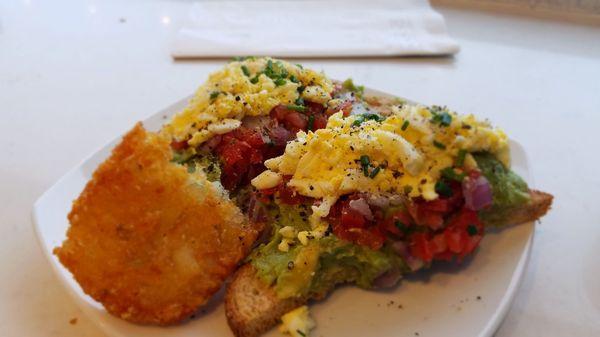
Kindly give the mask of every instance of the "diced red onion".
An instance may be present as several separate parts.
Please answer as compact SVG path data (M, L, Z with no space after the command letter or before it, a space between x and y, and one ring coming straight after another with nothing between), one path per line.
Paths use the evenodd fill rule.
M349 207L354 210L358 212L366 218L367 220L372 221L374 218L370 208L367 202L362 198L358 199L349 201Z
M205 150L211 151L215 149L220 143L222 139L222 136L220 135L216 135L207 141L202 145L202 149Z
M281 126L277 126L270 129L269 128L268 134L270 139L273 143L274 145L279 146L285 146L288 140L293 137L293 136L290 131Z
M272 124L272 119L268 116L247 116L242 119L242 125L247 128L252 130L259 131L266 127L267 127Z
M370 195L368 198L368 204L374 206L381 208L386 208L389 206L390 202L388 197L380 195Z
M491 205L493 200L492 190L488 181L484 176L480 176L474 179L468 177L463 180L462 187L463 193L465 200L465 205L468 209L476 211L480 210Z
M373 282L373 286L377 288L388 288L392 287L398 283L402 276L400 271L398 269L394 268L395 269L391 269L377 277Z

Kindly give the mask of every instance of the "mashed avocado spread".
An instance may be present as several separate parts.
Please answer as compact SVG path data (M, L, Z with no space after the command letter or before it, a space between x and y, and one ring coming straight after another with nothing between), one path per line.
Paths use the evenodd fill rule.
M489 226L496 226L505 224L506 220L506 215L515 209L530 201L529 188L524 180L505 166L493 156L487 153L481 153L473 155L482 173L487 179L492 187L493 197L493 202L490 208L480 212L480 217L485 224Z
M279 297L284 298L299 296L321 297L337 284L346 283L353 283L363 288L372 288L376 279L380 276L391 271L396 271L403 274L411 272L405 260L392 250L388 242L379 250L373 250L367 247L344 241L329 233L322 238L309 240L308 244L304 245L298 243L290 247L286 252L277 248L282 239L279 230L286 226L291 226L298 230L311 230L307 219L311 211L310 205L297 205L293 206L281 204L276 201L265 205L273 225L270 240L255 249L249 259L258 272L258 276L268 284L273 285ZM505 166L492 155L485 153L481 153L473 155L483 174L489 181L493 191L493 204L491 208L480 213L485 225L500 225L506 222L505 215L513 209L529 201L528 187L522 179Z

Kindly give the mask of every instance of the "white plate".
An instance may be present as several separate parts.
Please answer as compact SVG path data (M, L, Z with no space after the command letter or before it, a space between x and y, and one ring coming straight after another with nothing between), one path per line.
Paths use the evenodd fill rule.
M393 290L381 292L367 291L352 287L344 287L336 291L324 301L312 305L313 314L318 324L314 336L431 336L459 337L474 336L492 336L505 315L522 278L529 256L534 229L533 222L488 233L483 240L476 254L459 265L438 263L431 269L409 277ZM109 336L134 337L232 336L227 326L220 294L192 320L184 324L171 327L158 327L134 325L111 316L99 304L85 294L69 273L52 253L53 248L63 243L68 226L67 215L70 210L72 201L78 196L96 168L109 154L111 149L121 139L116 139L92 155L64 176L38 199L33 208L33 218L38 239L55 272L78 304ZM156 131L167 119L186 105L186 98L144 120L145 127ZM511 142L513 169L529 181L527 159L523 149L517 142ZM278 332L274 329L266 336L278 336Z

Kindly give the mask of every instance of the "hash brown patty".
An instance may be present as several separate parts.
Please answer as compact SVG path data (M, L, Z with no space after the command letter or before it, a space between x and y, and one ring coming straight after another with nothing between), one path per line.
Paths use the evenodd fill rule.
M248 222L237 207L199 173L188 173L185 167L171 162L172 152L167 138L147 131L138 123L123 139L105 162L100 165L73 206L68 218L70 222L67 238L54 252L65 267L69 269L86 294L103 304L108 312L131 322L163 325L178 322L190 316L216 292L248 252L258 233Z

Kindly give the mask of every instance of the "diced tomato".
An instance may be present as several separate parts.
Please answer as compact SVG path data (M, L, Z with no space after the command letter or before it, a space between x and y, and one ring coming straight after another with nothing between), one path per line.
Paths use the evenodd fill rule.
M312 130L314 131L316 130L325 128L327 124L328 119L327 118L324 114L317 114L319 115L315 115L314 119L313 126Z
M412 255L426 262L430 262L433 258L434 253L431 249L429 242L426 236L426 234L422 233L417 233L412 236L412 240L410 246L409 245L411 255Z
M378 225L376 221L371 221L365 218L365 216L358 211L350 207L350 201L360 199L362 196L358 194L348 196L345 200L340 200L334 204L331 208L327 219L331 225L335 235L344 240L368 247L375 250L380 249L383 245L385 238L382 228ZM376 215L375 220L382 217Z
M404 211L398 211L391 216L385 219L379 220L381 225L386 232L400 237L405 235L400 229L397 224L401 224L406 227L412 226L412 220L409 214Z
M293 188L289 187L284 184L280 185L280 186L278 190L278 194L277 195L283 203L291 205L296 205L302 203L306 201L306 198L298 194Z
M446 251L447 249L447 242L445 238L444 234L436 234L430 242L430 248L433 252L434 254L438 254Z
M321 104L313 102L307 101L305 103L306 111L304 112L308 115L315 115L324 113L325 109L325 107Z
M173 140L170 145L172 149L177 151L186 149L188 146L188 144L186 140L181 141L177 141Z
M466 238L461 231L453 229L447 229L444 233L448 248L451 252L456 254L461 253L466 243Z
M341 226L349 228L362 228L366 226L367 221L364 216L357 211L348 207L344 207L341 212Z
M426 204L415 202L411 203L407 206L409 213L417 225L425 226L429 227L434 230L441 228L444 222L443 214L444 213L428 209Z
M293 110L288 109L285 105L277 105L271 110L270 115L273 118L280 122L284 122L282 121L284 120L286 115Z
M438 199L422 203L420 206L423 210L426 210L438 212L448 212L450 209L447 199L438 198Z
M305 130L307 126L308 122L308 117L305 115L299 112L294 111L290 111L284 118L283 122L286 127L290 130L294 131L295 130Z

